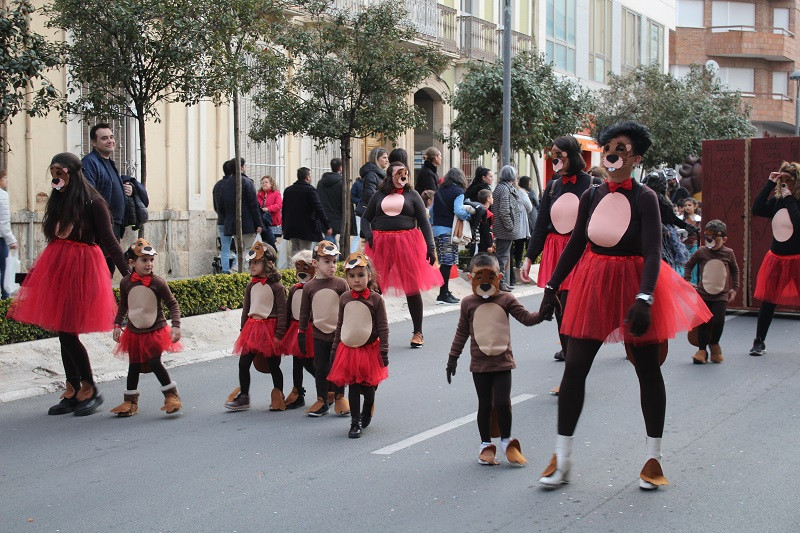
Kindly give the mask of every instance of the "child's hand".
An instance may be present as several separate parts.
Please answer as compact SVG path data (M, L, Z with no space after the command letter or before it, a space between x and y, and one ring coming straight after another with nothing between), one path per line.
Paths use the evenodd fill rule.
M306 337L305 332L298 332L298 344L301 354L305 355L306 353L307 348L306 343Z
M457 361L458 358L454 356L450 356L447 363L446 368L447 381L450 385L452 376L456 375Z
M738 292L732 289L728 291L728 302L729 302L733 301L736 297Z
M174 343L178 342L181 338L181 331L180 327L172 327L171 330L171 342Z
M552 321L553 317L553 316L546 317L546 318L540 313L536 312L535 314L534 312L535 320L534 324L538 324L546 320L548 321Z
M115 342L119 342L120 340L121 333L122 331L120 326L115 325L114 329L113 330L113 339Z
M281 352L282 351L281 340L282 339L274 338L273 341L273 347L274 351L276 354Z
M781 174L779 173L781 172L771 172L768 179L773 182L777 182Z
M389 363L388 352L381 352L381 357L384 367L388 367L389 365Z

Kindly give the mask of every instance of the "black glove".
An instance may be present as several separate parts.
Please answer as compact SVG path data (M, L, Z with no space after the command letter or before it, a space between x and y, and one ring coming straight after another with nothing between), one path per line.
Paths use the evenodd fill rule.
M366 243L371 247L369 248L373 248L373 236L370 234L371 235L365 238Z
M298 332L298 344L301 354L305 355L306 353L307 348L306 341L306 336L305 332Z
M540 305L539 313L542 320L552 320L554 314L560 316L562 312L562 308L561 303L558 297L557 291L549 286L546 286L541 304Z
M435 265L436 259L436 255L434 250L429 248L427 251L426 258L431 266Z
M651 323L651 305L640 299L636 299L629 309L626 318L624 322L627 326L628 331L632 336L637 337L642 336L648 329Z
M452 376L456 375L457 362L458 358L455 356L449 356L446 368L447 381L450 385Z
M383 350L380 354L384 367L388 367L389 365L389 363L388 352L383 352Z

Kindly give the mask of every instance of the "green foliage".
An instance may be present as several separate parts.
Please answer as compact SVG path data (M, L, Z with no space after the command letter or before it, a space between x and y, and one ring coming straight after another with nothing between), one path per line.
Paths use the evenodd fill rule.
M3 2L0 7L0 90L0 124L5 124L19 113L24 112L31 116L42 116L46 114L51 104L58 96L56 89L45 76L45 72L58 64L58 56L54 47L47 42L41 35L31 31L30 20L35 9L29 0L14 0L9 3ZM38 87L33 86L38 79ZM27 95L30 102L25 102Z
M587 126L591 107L591 99L588 91L571 81L556 74L552 65L542 53L519 53L512 61L511 114L511 151L522 151L532 157L552 145L552 140L562 135L575 133ZM451 125L451 136L441 136L448 143L473 154L489 152L500 153L502 142L502 120L503 66L501 61L493 64L473 63L449 101L458 115Z
M635 120L650 128L653 144L644 157L643 165L646 169L663 165L671 166L682 163L688 155L700 155L703 140L741 138L754 135L756 131L749 120L751 107L742 100L740 91L731 91L702 66L694 65L686 76L677 79L668 73L663 73L658 65L640 66L624 76L611 74L608 88L600 93L594 126L595 134L605 127L621 120Z

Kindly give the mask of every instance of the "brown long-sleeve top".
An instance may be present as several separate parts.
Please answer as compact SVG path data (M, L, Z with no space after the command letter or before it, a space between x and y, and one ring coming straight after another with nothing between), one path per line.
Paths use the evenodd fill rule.
M338 321L333 343L332 350L336 350L340 341L352 348L368 345L380 338L380 351L388 354L388 340L389 330L387 314L384 301L381 295L372 291L366 300L361 297L354 298L351 290L341 295L339 302Z
M164 279L154 275L150 275L151 280L149 286L145 286L141 281L131 282L131 275L127 275L120 281L120 301L114 323L119 327L127 313L128 319L127 329L135 333L146 333L160 329L167 325L163 310L163 304L167 305L171 322L173 328L180 328L180 314L179 305Z
M241 327L243 327L249 317L264 318L277 318L277 323L275 335L277 339L282 339L286 331L286 321L285 317L287 313L286 298L286 291L280 281L262 283L250 281L246 287L242 310Z
M458 359L469 337L471 338L470 345L471 360L470 372L489 372L509 370L516 367L511 347L509 314L524 325L529 326L540 323L541 319L538 312L529 312L511 293L499 292L487 299L473 294L462 299L460 317L449 355Z
M105 254L111 257L115 265L123 276L129 275L130 271L122 250L113 232L111 220L106 201L99 197L86 204L79 228L73 227L65 239L91 245L98 244Z
M712 250L703 246L694 252L684 266L684 278L687 282L691 282L691 274L694 267L698 266L698 283L696 287L698 293L704 300L711 301L727 300L729 290L733 289L738 292L740 287L739 280L739 270L733 250L724 246L717 250Z
M299 321L299 314L304 284L298 283L290 287L287 298L286 327L288 328L292 320ZM300 291L298 295L298 290Z
M338 277L330 278L315 278L305 283L302 293L298 328L300 332L305 332L311 322L313 338L326 342L333 342L338 321L340 296L349 290L345 280Z

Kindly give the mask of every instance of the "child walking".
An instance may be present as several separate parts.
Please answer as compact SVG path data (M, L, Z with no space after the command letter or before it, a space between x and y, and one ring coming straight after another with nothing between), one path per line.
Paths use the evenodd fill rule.
M708 349L710 349L710 358L712 363L720 363L724 360L719 342L724 328L727 303L735 298L739 288L739 270L733 250L725 246L727 229L726 224L715 218L707 223L704 230L704 246L695 251L686 263L684 270L684 280L690 281L693 269L697 266L697 279L696 290L713 315L709 322L697 326L698 351L692 358L694 364L705 364L708 359Z
M169 415L177 412L183 407L175 385L161 361L162 351L180 351L178 342L181 338L179 305L165 281L153 273L156 251L146 239L140 238L124 253L132 272L120 281L120 302L114 322L113 339L119 343L115 353L129 360L127 386L122 403L110 411L121 417L129 417L138 413L138 401L140 394L138 388L140 373L153 372L159 381L164 398L164 405L160 408ZM168 327L162 308L162 302L168 306L172 327ZM126 314L129 320L123 331L122 324Z
M346 280L350 290L340 296L338 322L331 351L335 356L328 380L338 386L350 385L348 395L351 414L351 427L348 434L348 438L360 438L363 428L369 426L374 410L375 391L379 383L388 377L388 320L384 301L380 294L375 271L369 258L361 252L350 253L345 262ZM360 407L360 395L364 396L363 411Z
M317 400L305 413L312 417L321 417L328 413L330 404L333 399L335 412L343 416L350 413L348 400L344 396L344 387L337 387L333 394L333 398L329 398L329 382L327 378L330 370L332 354L331 350L338 319L338 305L340 296L348 290L347 283L341 278L336 277L336 262L339 255L338 246L324 239L315 246L312 263L316 270L316 277L305 284L301 302L297 338L301 354L307 354L307 330L311 328L313 335L314 371L316 384Z
M500 291L499 287L502 275L496 257L485 253L478 253L471 259L469 277L474 293L462 299L460 316L455 336L452 344L446 369L448 384L456 372L457 362L466 342L470 336L471 370L478 398L477 422L481 440L479 451L478 463L484 465L497 465L496 446L490 441L493 410L500 430L500 445L509 463L521 466L527 463L518 440L511 437L512 416L511 409L511 371L515 366L511 345L509 314L525 326L532 326L542 321L538 312L528 312L512 294Z
M312 263L312 251L303 249L292 257L298 282L290 288L287 301L287 311L286 315L287 325L286 333L283 338L282 347L283 354L293 356L293 389L286 398L286 409L295 409L305 405L305 390L303 386L303 372L304 368L313 378L315 374L314 366L313 333L311 329L306 330L306 352L301 354L298 342L298 329L300 309L304 284L315 277L316 270Z
M240 355L239 364L239 379L240 387L233 391L225 404L226 408L233 411L242 411L250 408L250 366L254 365L259 372L271 373L274 387L271 393L270 411L284 411L286 407L283 391L283 375L280 369L281 349L279 340L283 337L286 330L286 291L280 281L282 277L274 264L278 254L270 245L262 242L256 242L246 255L245 259L249 262L249 271L252 278L245 290L241 322L241 332L234 345L233 353Z

